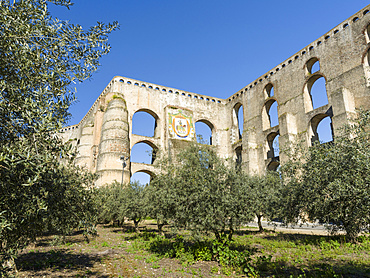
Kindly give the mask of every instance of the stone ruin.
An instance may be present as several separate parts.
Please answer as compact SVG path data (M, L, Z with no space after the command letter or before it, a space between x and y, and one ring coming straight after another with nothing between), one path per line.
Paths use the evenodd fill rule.
M267 170L274 170L288 158L282 154L277 156L275 142L278 135L280 149L286 147L298 137L305 140L308 146L319 139L317 128L322 119L329 117L334 138L340 126L344 124L357 108L370 109L370 5L364 8L287 59L226 99L221 99L128 78L117 76L112 79L79 124L67 127L62 130L63 139L74 145L79 153L75 163L99 175L97 186L101 186L114 180L121 181L122 173L122 165L121 156L129 157L132 147L139 143L145 143L152 147L154 152L160 151L169 153L183 147L187 142L196 138L195 122L204 122L212 131L211 143L221 157L235 159L249 173L262 174ZM132 133L132 121L134 114L141 111L149 113L155 120L154 137L141 136ZM128 182L132 174L140 171L153 175L157 171L152 164L135 163L128 161L123 173L124 182ZM317 105L311 91L317 80L325 80L326 95L320 96L327 101ZM238 111L243 108L243 129L240 133L238 126ZM271 108L277 106L277 124L273 123L270 116Z

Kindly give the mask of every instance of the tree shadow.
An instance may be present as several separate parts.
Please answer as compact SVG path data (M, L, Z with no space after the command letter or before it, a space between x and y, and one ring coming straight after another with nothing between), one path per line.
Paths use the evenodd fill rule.
M59 246L64 245L69 245L77 243L77 244L86 242L86 239L84 238L79 238L69 237L64 238L66 239L59 238L61 239L55 238L56 239L50 238L44 238L38 239L36 243L34 243L34 246L37 247Z
M283 241L281 240L293 242L298 245L312 245L319 246L324 242L336 242L341 244L346 242L346 238L345 235L319 235L307 234L287 233L276 233L272 235L268 235L264 236L265 239L275 241Z
M74 254L67 250L51 250L47 252L40 252L40 251L21 254L18 257L15 261L18 271L43 271L47 270L51 272L58 271L61 269L69 271L74 271L82 268L91 267L96 263L100 263L104 256L84 254ZM109 277L107 276L103 276L92 272L88 274L97 277Z
M278 261L273 261L271 256L256 256L254 262L256 267L261 274L262 277L274 275L278 277L370 277L370 267L366 262L367 252L365 255L365 260L348 261L344 259L339 255L334 258L327 258L323 261L310 259L307 261L304 257L301 263L295 263L288 260L282 260L278 258ZM318 250L335 250L344 244L348 244L344 235L337 235L333 236L327 235L316 235L287 233L274 233L276 234L265 235L264 238L270 241L277 242L285 241L293 243L298 246L314 246L318 248ZM367 240L365 235L364 238L360 238L360 240ZM355 254L349 253L349 257ZM300 260L299 256L295 259ZM356 244L353 246L357 248ZM357 246L361 249L360 245Z
M324 278L331 277L348 277L355 278L366 277L370 277L370 266L365 264L355 264L348 262L340 262L332 260L328 260L324 262L312 263L307 264L303 264L299 266L293 266L288 262L283 261L273 262L270 260L260 260L256 262L256 267L261 277L320 277Z
M239 236L248 235L259 235L268 234L270 233L275 234L276 232L274 230L264 229L262 232L257 229L258 230L238 230L234 232L234 234Z

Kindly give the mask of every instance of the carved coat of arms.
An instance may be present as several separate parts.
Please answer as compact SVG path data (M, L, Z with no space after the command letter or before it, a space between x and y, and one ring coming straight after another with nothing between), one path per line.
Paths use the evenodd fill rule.
M192 121L192 116L188 116L184 115L179 109L178 113L168 113L169 119L169 128L170 136L174 138L190 140L195 137L194 136L194 127Z

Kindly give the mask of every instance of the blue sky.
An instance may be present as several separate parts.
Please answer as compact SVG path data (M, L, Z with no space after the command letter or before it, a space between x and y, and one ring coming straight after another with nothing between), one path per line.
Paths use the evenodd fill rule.
M69 9L51 6L51 14L61 19L80 24L86 29L98 21L107 22L119 21L121 30L113 32L110 37L111 52L101 60L101 66L91 79L76 87L78 101L69 109L73 116L69 124L77 124L86 113L105 87L113 77L119 75L220 98L226 98L292 55L367 5L368 1L358 0L326 0L295 1L198 0L104 0L79 0Z

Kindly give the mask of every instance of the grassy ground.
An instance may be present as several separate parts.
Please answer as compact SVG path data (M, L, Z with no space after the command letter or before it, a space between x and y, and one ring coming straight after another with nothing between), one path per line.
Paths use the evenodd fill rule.
M183 232L180 236L168 231L165 238L156 236L154 223L146 222L140 234L133 233L130 225L120 228L104 226L98 226L98 232L99 236L87 242L80 233L66 238L65 242L61 244L59 238L49 237L42 238L22 252L16 262L19 277L370 277L370 237L362 236L357 244L346 243L343 236L332 237L320 235L274 232L258 233L252 229L243 230L234 236L235 240L231 246L230 255L238 254L246 259L247 264L239 266L222 265L222 262L210 261L212 253L212 244L209 238L205 239L201 244L197 244ZM232 257L228 262L235 262Z

